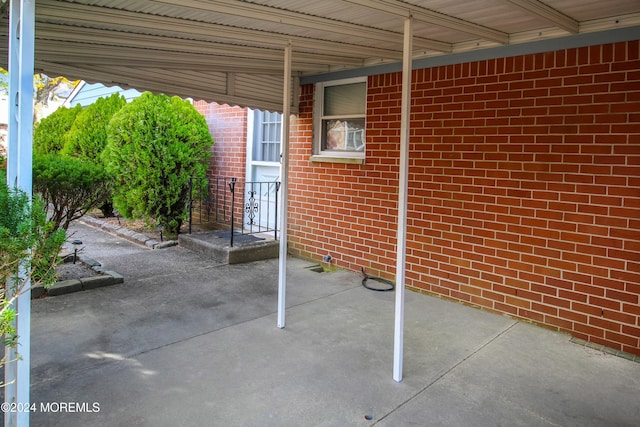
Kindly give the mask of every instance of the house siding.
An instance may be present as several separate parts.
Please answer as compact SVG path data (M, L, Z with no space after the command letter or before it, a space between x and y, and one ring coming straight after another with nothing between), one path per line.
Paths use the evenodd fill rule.
M100 98L106 98L116 93L124 97L127 102L129 102L141 95L141 92L134 89L123 89L117 86L111 86L109 87L99 83L95 83L91 84L82 82L78 88L66 99L63 105L70 107L74 107L79 104L85 107L94 103Z
M406 281L410 288L523 319L619 350L640 355L640 44L637 40L413 70L410 147ZM300 115L292 120L289 183L289 249L294 255L316 259L330 253L338 266L392 278L395 273L401 84L401 73L368 76L366 165L312 163L313 84L301 86Z

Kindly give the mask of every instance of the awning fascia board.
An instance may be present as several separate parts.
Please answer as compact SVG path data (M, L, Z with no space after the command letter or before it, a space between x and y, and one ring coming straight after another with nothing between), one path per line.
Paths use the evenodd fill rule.
M584 33L557 38L553 38L523 43L462 52L416 59L413 60L413 69L421 69L500 58L539 53L613 43L640 39L640 25L588 33ZM400 72L402 68L402 63L396 62L348 70L338 71L326 73L302 76L300 82L304 85L327 81Z

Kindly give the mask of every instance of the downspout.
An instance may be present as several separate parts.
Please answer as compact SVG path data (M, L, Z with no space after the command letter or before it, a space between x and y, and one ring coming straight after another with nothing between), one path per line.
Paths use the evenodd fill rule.
M286 282L287 248L288 193L289 153L290 126L291 104L291 69L292 43L289 41L284 51L284 69L283 110L282 125L283 129L282 146L281 174L281 206L280 229L279 264L278 303L277 327L281 329L285 327Z
M408 171L410 124L411 89L412 79L412 17L405 18L404 25L403 62L402 81L401 116L400 143L398 211L397 242L396 283L394 346L393 379L397 382L401 382L403 377L403 346L404 324L405 281L407 210L408 186Z

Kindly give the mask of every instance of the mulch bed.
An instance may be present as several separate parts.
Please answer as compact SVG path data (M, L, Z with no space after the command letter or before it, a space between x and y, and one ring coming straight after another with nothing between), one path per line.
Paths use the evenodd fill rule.
M57 281L71 280L83 278L96 276L101 274L79 260L75 264L72 262L68 262L62 263L56 266L56 271L58 275Z
M87 214L97 219L115 226L123 227L146 236L157 241L175 239L175 236L167 236L165 232L161 240L160 229L148 224L143 220L132 220L121 217L104 217L100 211L94 211ZM216 224L192 224L192 232L195 233L219 229ZM188 234L188 223L184 223L181 228L181 233Z

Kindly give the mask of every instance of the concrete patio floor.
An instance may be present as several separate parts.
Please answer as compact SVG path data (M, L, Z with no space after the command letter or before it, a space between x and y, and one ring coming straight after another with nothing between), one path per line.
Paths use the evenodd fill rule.
M180 247L152 250L77 223L74 237L85 241L85 254L124 276L124 284L32 301L32 403L75 402L82 411L32 412L32 426L555 426L637 426L640 419L640 364L570 342L567 336L501 316L407 291L406 295L404 379L400 384L392 380L394 292L373 292L362 287L360 275L349 272L316 273L307 268L314 263L290 257L288 264L287 328L276 329L278 260L260 261L229 266Z

